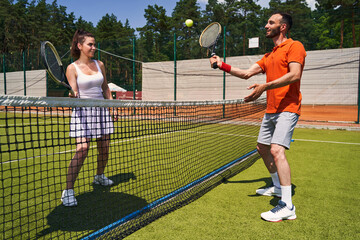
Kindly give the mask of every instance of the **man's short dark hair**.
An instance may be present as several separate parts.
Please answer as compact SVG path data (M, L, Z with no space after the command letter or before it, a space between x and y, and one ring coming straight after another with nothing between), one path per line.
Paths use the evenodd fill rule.
M287 31L289 31L291 29L292 25L292 18L290 14L282 12L276 12L271 15L273 15L278 14L282 16L282 20L280 22L287 25Z

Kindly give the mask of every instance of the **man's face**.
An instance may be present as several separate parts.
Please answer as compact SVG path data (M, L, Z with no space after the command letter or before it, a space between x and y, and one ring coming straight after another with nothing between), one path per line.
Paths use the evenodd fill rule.
M279 14L273 14L269 19L265 27L266 31L266 38L272 38L276 37L280 35L281 25L282 27L281 19L282 21L282 16Z

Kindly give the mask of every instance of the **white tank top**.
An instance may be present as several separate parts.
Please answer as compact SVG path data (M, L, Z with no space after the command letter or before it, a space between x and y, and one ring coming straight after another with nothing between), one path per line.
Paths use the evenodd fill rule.
M76 64L75 62L73 63L75 67L77 74L77 82L80 98L87 98L104 99L102 91L102 86L104 79L103 75L97 61L93 60L95 63L97 67L98 71L96 74L90 75L84 74Z

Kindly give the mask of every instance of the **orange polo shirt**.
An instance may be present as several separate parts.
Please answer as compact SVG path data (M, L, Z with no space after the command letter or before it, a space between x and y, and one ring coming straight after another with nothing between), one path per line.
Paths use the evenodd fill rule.
M289 63L293 62L297 62L301 64L303 70L305 63L306 52L303 46L299 41L296 41L289 39L279 45L273 48L272 52L265 54L263 58L256 63L260 66L267 77L267 82L274 81L289 72ZM302 96L300 90L300 81L298 81L289 85L279 88L267 90L267 106L266 113L294 112L300 115L301 111L301 104Z

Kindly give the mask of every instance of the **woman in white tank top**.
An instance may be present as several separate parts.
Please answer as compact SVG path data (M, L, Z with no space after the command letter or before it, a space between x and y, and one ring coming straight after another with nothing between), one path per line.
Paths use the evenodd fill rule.
M90 140L96 137L98 151L97 164L97 171L93 183L108 186L112 185L113 181L104 176L104 170L107 164L109 152L109 143L110 139L109 134L114 132L113 124L108 108L93 107L73 108L70 126L70 136L76 138L76 152L71 161L68 170L66 188L62 194L61 200L65 206L77 206L74 189L74 185L79 172L87 156L90 145ZM82 30L77 30L73 38L71 53L76 61L68 66L66 73L67 78L75 93L69 97L79 98L104 99L113 99L107 83L104 64L100 61L92 60L96 49L94 36L90 33Z

